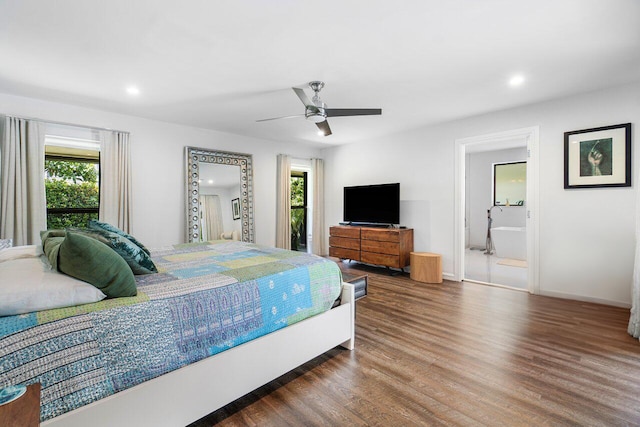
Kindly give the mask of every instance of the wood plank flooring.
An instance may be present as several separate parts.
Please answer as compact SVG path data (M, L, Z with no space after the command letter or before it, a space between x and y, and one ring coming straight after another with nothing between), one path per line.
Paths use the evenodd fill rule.
M376 426L447 425L476 426L563 425L616 426L640 425L640 342L626 334L629 309L530 295L523 292L468 283L425 284L413 281L406 275L390 276L385 270L355 264L339 263L344 271L369 274L369 295L357 302L356 325L356 348L353 352L336 348L198 421L190 426Z

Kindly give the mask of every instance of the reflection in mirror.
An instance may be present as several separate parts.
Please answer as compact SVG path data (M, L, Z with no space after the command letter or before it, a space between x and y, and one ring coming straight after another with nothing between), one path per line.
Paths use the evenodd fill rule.
M242 232L239 209L233 212L232 201L240 198L240 169L236 166L217 164L204 164L200 165L199 185L200 189L199 196L200 203L201 241L215 240L227 238L234 240L239 240Z
M186 150L187 168L187 234L189 242L193 242L224 239L239 240L250 242L254 240L252 177L252 156L245 154L206 150L187 146Z
M494 177L493 194L494 206L524 206L526 194L526 162L511 162L509 163L498 163L494 164Z

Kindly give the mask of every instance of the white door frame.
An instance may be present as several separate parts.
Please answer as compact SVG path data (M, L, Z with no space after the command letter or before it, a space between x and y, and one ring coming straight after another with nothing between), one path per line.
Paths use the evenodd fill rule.
M526 224L528 275L528 291L533 294L539 294L539 155L539 126L531 127L465 138L456 140L455 153L455 177L454 250L454 281L460 281L464 280L465 232L465 159L466 149L472 145L489 144L496 149L501 149L515 139L523 138L526 142L527 150L526 220Z

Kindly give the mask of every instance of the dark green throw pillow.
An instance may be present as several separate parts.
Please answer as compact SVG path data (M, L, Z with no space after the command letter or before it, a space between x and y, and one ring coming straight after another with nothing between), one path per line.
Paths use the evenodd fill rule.
M126 238L132 242L144 251L148 255L150 255L150 252L141 242L131 235L116 227L108 223L102 222L95 220L89 220L88 224L88 228L96 230L103 230L115 233Z
M157 273L157 268L147 253L127 238L119 234L101 229L87 229L69 228L68 231L82 234L95 239L105 244L111 248L123 258L132 270L135 275L144 274Z
M40 233L43 245L43 250L49 261L51 265L55 270L59 270L58 267L58 255L59 247L66 235L65 230L57 230L47 230Z
M89 283L101 290L108 298L123 297L128 297L137 295L136 283L132 271L122 257L106 245L94 239L78 233L67 231L66 236L59 246L58 253L58 270L68 275Z

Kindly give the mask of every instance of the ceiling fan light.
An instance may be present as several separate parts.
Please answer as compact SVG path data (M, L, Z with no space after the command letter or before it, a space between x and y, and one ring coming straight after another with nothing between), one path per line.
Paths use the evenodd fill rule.
M305 113L305 117L306 119L315 123L319 123L322 122L326 120L326 113L324 107L318 107L314 108L308 106L306 109Z
M313 113L315 114L310 114L306 116L306 119L313 122L314 123L318 123L322 122L326 120L325 116L319 113Z

